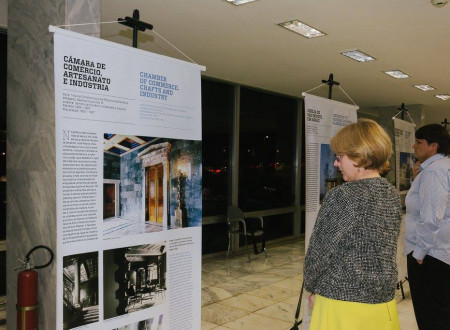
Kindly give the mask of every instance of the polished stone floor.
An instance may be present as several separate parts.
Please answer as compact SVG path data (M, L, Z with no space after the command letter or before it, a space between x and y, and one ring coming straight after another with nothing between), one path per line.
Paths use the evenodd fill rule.
M304 258L304 241L298 240L282 244L267 246L268 257L267 261L262 254L253 257L252 262L248 262L247 256L242 255L234 256L226 262L225 255L204 259L202 267L202 330L214 329L219 330L235 329L244 330L262 329L275 330L287 330L291 328L295 313L301 284ZM417 328L407 283L404 287L406 297L403 301L400 290L396 291L396 295L401 330L417 330ZM5 325L0 323L0 329L6 329Z
M304 259L304 240L295 240L284 244L272 245L267 246L268 259L266 260L263 254L256 256L252 255L252 262L248 262L247 256L243 255L234 256L227 261L225 255L203 260L202 271L202 330L251 329L289 330L292 326L301 285ZM396 293L401 330L416 330L417 327L409 294L407 282L404 286L406 299L403 300L399 289Z
M6 329L6 303L2 302L0 302L0 330ZM0 300L4 300L2 299L0 299ZM2 298L4 298L3 296Z

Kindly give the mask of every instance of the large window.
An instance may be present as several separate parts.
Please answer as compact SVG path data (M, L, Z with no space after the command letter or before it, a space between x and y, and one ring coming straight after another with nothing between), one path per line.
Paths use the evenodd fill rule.
M202 242L204 254L227 250L228 245L227 226L225 222L227 207L238 201L238 206L250 215L260 215L264 217L265 234L266 240L270 240L293 235L296 221L296 215L294 206L296 174L294 165L296 161L298 99L267 93L210 80L202 80L202 115L203 163L203 237ZM238 154L239 162L232 161ZM236 146L237 150L233 150L231 146Z
M6 295L6 253L5 249L6 235L6 97L7 57L7 36L6 31L0 28L0 296Z
M297 100L289 98L242 88L241 93L240 122L239 180L239 206L244 212L293 206L294 202L294 166L295 160Z
M230 149L232 125L233 93L233 86L209 80L202 80L202 154L203 162L202 181L203 187L202 191L203 201L202 210L203 218L208 217L222 215L222 222L208 224L204 224L202 230L202 246L203 254L211 253L226 250L228 242L227 237L227 225L223 221L228 205L228 188L231 169L229 161L230 159Z
M229 156L230 158L231 125L233 98L233 87L229 85L217 82L206 80L202 80L202 140L203 174L202 178L203 184L203 217L217 215L226 213L227 205L228 184L230 171Z

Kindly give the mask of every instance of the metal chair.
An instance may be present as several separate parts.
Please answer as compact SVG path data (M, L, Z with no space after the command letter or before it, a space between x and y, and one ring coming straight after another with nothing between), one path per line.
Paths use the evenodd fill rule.
M126 291L126 293L129 299L129 304L130 306L132 302L134 307L136 302L140 300L141 304L142 302L142 295L141 293L136 291L134 286L132 283L129 288Z
M267 260L267 253L265 247L263 225L263 218L260 216L246 217L241 209L237 207L229 206L227 213L228 237L228 241L227 260L232 250L231 243L237 233L238 239L241 234L244 238L244 245L245 251L248 256L249 262L251 261L250 254L247 248L247 237L252 237L253 239L257 237L262 238L262 250L265 254ZM257 221L259 226L256 230L254 224L249 223L250 219L253 221ZM253 242L255 247L255 254L257 253L256 248L256 244L257 243Z

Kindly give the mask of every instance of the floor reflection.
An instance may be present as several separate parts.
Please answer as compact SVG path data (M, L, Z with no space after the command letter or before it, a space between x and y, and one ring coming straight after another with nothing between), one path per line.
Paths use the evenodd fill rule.
M287 330L291 329L298 301L298 297L303 277L303 268L305 252L303 239L297 239L291 241L267 246L268 259L266 261L263 255L252 255L252 260L249 264L246 254L239 254L227 260L224 253L215 257L204 259L202 263L202 330L217 329L256 329ZM408 283L404 283L404 288L406 299L402 299L401 290L396 290L396 295L401 330L418 330L415 319L410 296Z

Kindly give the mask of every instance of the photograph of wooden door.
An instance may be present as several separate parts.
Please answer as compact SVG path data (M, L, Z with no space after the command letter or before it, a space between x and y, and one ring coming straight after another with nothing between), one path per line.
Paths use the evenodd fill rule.
M145 204L146 202L145 217L145 221L151 221L161 223L163 222L164 208L164 187L163 183L164 177L164 170L163 165L164 164L160 163L155 165L146 167L145 171L146 179Z
M116 196L116 188L114 183L104 183L103 186L103 219L111 218L116 216L115 211L116 213L116 204L115 206L116 200L115 202Z

